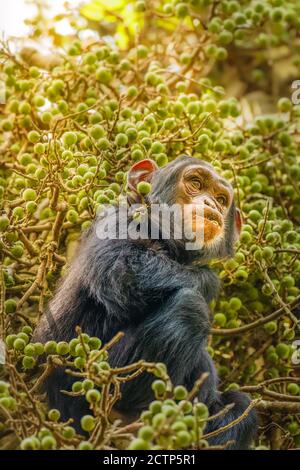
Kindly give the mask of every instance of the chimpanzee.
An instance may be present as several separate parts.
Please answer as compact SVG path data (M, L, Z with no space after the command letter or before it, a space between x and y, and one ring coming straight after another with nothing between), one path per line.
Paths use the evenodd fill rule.
M250 403L248 396L238 391L217 392L218 381L215 367L206 349L210 326L209 303L218 296L219 280L207 264L213 258L222 258L232 256L235 242L239 235L241 223L240 214L234 203L232 186L218 175L209 163L184 155L159 169L153 160L148 159L135 163L128 173L128 188L132 201L149 205L157 203L199 206L203 212L198 221L204 233L203 245L196 250L187 250L184 239L158 237L154 239L98 239L97 234L97 224L105 223L96 219L83 238L80 248L46 313L42 318L35 332L35 340L44 342L51 339L68 341L75 336L75 329L78 324L87 334L101 338L103 342L108 342L119 330L125 333L121 340L111 348L109 359L111 366L123 366L141 359L165 363L173 384L183 384L190 390L202 373L210 372L200 391L198 399L207 404L211 415L218 413L228 404L235 404L228 412L207 423L206 432L222 427L240 416ZM77 424L83 414L89 411L84 398L73 398L61 393L61 389L70 390L73 379L57 368L45 384L50 406L59 408L64 419L73 418ZM153 399L151 388L153 376L145 372L134 380L125 383L122 390L122 397L115 409L128 416L138 415ZM252 409L246 418L234 426L210 439L210 443L216 445L234 441L228 448L233 449L248 448L256 432L256 413ZM136 186L142 181L151 182L151 190L147 196L140 196Z

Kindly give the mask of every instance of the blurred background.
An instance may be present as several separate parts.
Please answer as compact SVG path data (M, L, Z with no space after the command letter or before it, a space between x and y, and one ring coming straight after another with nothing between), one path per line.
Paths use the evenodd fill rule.
M40 2L37 0L11 0L0 2L0 27L1 37L6 37L13 36L17 37L24 36L28 33L29 27L24 21L31 18L37 11ZM65 3L61 0L52 0L48 2L47 8L49 12L49 15L56 14L64 11ZM81 0L72 0L72 6L76 7L83 1ZM44 6L45 2L43 2Z

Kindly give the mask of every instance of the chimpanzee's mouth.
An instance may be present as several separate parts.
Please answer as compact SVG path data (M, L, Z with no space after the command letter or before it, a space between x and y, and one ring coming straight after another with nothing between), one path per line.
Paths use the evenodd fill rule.
M218 211L210 208L204 210L204 219L205 219L214 225L220 228L222 227L223 223L222 218Z
M195 223L199 222L201 226L203 225L211 228L215 232L216 230L219 231L222 229L224 224L222 214L218 211L217 210L207 206L203 207L205 208L198 208L198 210L193 213L193 219Z

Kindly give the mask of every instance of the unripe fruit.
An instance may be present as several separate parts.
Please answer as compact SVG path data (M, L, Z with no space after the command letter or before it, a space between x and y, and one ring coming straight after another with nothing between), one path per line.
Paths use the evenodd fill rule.
M138 193L142 195L146 195L150 193L151 189L151 184L147 182L143 181L142 181L138 183L137 188Z
M188 14L189 13L188 6L184 3L178 3L175 8L175 14L180 18L185 18Z
M36 131L32 130L34 131L30 131L27 136L29 141L32 143L36 143L39 142L40 138L40 134Z
M106 138L102 138L98 140L97 147L101 150L106 150L110 148L110 143L108 139Z
M274 334L277 330L277 323L275 321L271 321L267 323L264 326L265 331L269 333L270 334Z
M52 450L56 449L57 445L57 443L54 437L52 436L45 436L41 441L41 445L43 450Z
M226 316L222 313L218 313L214 315L214 322L217 326L224 327L226 325L227 321L227 320Z
M57 422L60 418L60 414L59 410L55 409L51 409L50 411L49 409L48 415L48 419L49 417L50 421Z
M93 389L94 385L94 382L93 381L89 379L85 379L82 383L82 388L86 393L89 390Z
M41 343L34 343L34 346L36 355L40 356L41 355L44 353L44 345Z
M129 86L131 87L128 87L126 94L128 98L133 98L137 96L138 95L138 91L137 87L133 86Z
M182 430L177 433L176 440L177 441L179 446L185 448L183 447L187 447L190 443L190 435L188 431Z
M168 162L168 158L166 154L162 153L158 155L157 155L155 159L158 166L161 167L165 166Z
M100 125L96 125L92 127L89 132L91 137L92 137L97 140L104 137L105 133L105 129Z
M93 65L97 60L97 56L93 53L89 52L91 53L88 53L84 56L83 61L84 64Z
M23 246L19 244L15 244L11 249L10 251L12 255L16 258L21 258L23 256L24 252L24 248Z
M68 211L66 215L66 219L70 222L75 224L76 223L78 222L79 216L77 212L78 211L76 211L72 209Z
M22 194L22 197L24 201L34 201L37 197L36 191L32 189L28 188L24 190Z
M144 12L146 9L146 5L144 0L140 0L136 2L134 8L136 12Z
M118 147L124 147L126 146L128 142L128 138L126 134L122 133L120 133L116 135L115 142Z
M9 220L7 216L3 215L4 216L0 216L0 231L5 231L5 230L9 225Z
M30 113L31 111L31 107L29 103L25 101L21 103L20 103L19 107L19 111L21 114L25 114L26 115Z
M91 432L94 429L95 425L95 419L93 416L89 415L86 415L81 418L81 426L83 430L87 432Z
M103 84L107 84L111 81L112 77L111 71L108 69L104 67L99 67L96 72L96 78L98 82Z
M9 384L1 380L0 383L0 394L3 394L7 392L9 388Z
M93 444L88 441L84 441L80 442L80 443L78 447L79 450L93 450Z
M130 444L128 448L130 450L149 450L150 448L150 444L146 441L145 440L140 438L135 438Z
M24 209L21 207L15 207L13 210L13 216L18 219L22 219L20 218L24 217Z
M22 364L24 369L31 369L35 366L36 362L34 358L35 357L25 355L22 360Z
M280 98L277 104L278 110L281 112L287 112L291 111L292 107L292 103L290 99L288 98L283 98L285 97L281 98Z
M289 356L290 349L289 346L284 343L279 343L276 347L276 352L278 356L282 359L287 359Z
M216 54L216 59L220 61L223 61L227 59L228 55L228 53L226 49L222 47L221 47L217 49Z
M236 311L240 309L242 307L242 303L240 299L236 297L232 297L229 302L231 308Z
M96 403L100 401L101 397L101 395L99 391L95 389L90 389L92 390L88 390L86 394L86 400L90 403Z
M282 278L282 285L287 288L291 288L294 287L295 283L295 281L294 277L290 275L287 275Z
M194 408L195 412L195 416L196 415L198 419L205 420L209 415L208 409L206 405L202 403L197 403Z
M51 121L53 116L52 115L49 111L46 111L42 113L41 118L42 122L45 124L49 124Z
M4 302L5 311L6 313L10 314L15 312L17 308L17 302L13 299L9 299Z
M142 45L138 45L137 48L137 56L140 58L146 58L149 52L149 50L146 46Z
M73 132L65 132L63 135L63 142L65 146L70 147L76 143L77 141L77 135Z
M300 391L300 388L298 384L294 383L289 383L287 386L287 390L289 394L294 395L298 395Z
M24 450L37 450L40 448L40 444L37 438L33 437L30 437L23 439L20 445L21 449Z
M28 356L35 356L36 354L36 350L33 344L27 344L25 348L24 349L24 354Z
M13 334L7 336L5 341L7 346L9 349L13 348L13 346L14 342L17 337L17 335Z
M55 341L51 340L45 343L44 349L46 354L56 354L57 350L57 343Z
M149 406L149 409L153 415L154 415L160 412L162 408L162 403L160 401L156 400L152 402L151 402Z
M176 386L173 391L174 397L177 400L182 400L186 398L187 396L187 391L185 387L181 386Z
M236 281L241 283L246 281L248 277L248 272L242 269L238 269L234 274Z
M161 395L165 393L166 389L166 383L161 380L155 380L152 384L151 388L157 395Z
M154 431L152 427L150 426L144 426L139 430L138 435L138 437L147 442L151 441L153 437L154 433Z
M61 355L65 355L69 353L69 344L66 342L62 341L57 343L57 354Z
M36 107L40 107L44 106L45 102L45 98L43 96L39 95L35 95L33 99L33 103Z
M72 391L76 393L81 392L83 388L82 386L82 382L78 381L77 381L72 384Z
M99 338L95 337L90 337L92 338L89 338L88 344L92 351L93 350L97 350L101 348L102 344L101 340Z
M79 369L83 369L85 367L86 363L86 359L83 357L76 357L76 359L74 361L74 366Z
M144 156L144 154L142 150L140 149L136 149L134 150L133 150L131 155L133 160L136 161L137 161L141 160Z
M25 348L26 344L26 343L23 339L19 338L18 338L14 341L13 346L13 348L19 351L23 350Z
M70 426L65 426L63 430L63 436L68 439L72 439L75 436L76 432L74 428Z
M32 201L30 201L26 203L26 211L31 214L35 212L37 208L37 206L36 202Z

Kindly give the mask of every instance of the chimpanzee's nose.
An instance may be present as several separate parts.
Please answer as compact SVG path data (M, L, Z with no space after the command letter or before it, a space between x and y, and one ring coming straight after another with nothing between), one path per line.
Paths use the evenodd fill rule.
M206 197L205 196L204 203L204 204L211 208L216 209L216 205L212 198Z

